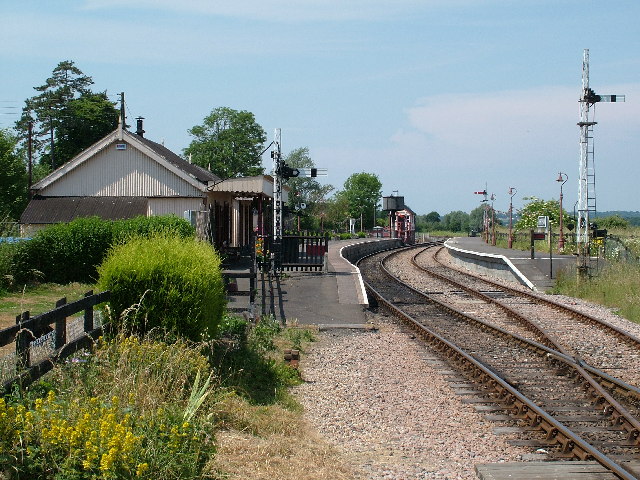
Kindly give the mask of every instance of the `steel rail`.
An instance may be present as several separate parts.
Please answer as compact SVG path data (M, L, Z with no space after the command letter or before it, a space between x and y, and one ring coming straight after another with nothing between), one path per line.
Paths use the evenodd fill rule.
M634 346L640 348L640 338L637 337L617 327L604 322L596 317L586 314L554 301L542 297L532 292L527 292L504 285L485 278L480 279L489 284L517 295L526 297L536 303L543 303L553 308L571 315L575 318L581 319L605 329L612 331L617 337ZM446 268L452 268L446 266L437 258L444 247L441 247L433 258L441 265ZM457 271L475 278L475 276L459 269L454 269Z
M548 338L550 342L554 343L554 347L568 357L574 358L576 363L594 375L602 379L602 383L605 387L619 392L626 395L630 394L640 400L640 389L608 374L590 365L577 355L571 355L562 348L557 346L551 336L534 322L526 318L511 308L503 304L492 297L421 265L417 261L417 257L426 250L426 248L412 257L412 265L423 271L461 289L474 296L499 307L512 318L518 321L522 325L529 327L537 334L544 338ZM566 306L531 293L523 291L483 278L478 277L470 273L446 266L437 257L443 249L439 249L434 256L435 261L444 268L449 268L459 273L476 279L517 296L528 298L535 303L546 304L556 310L582 320L586 320L595 326L614 333L615 338L624 340L633 347L640 347L640 339L612 325L606 323L596 318L578 311Z
M509 409L516 417L528 420L530 425L545 432L548 441L560 444L563 453L569 453L582 460L592 458L616 475L621 479L636 479L614 461L584 440L535 404L479 361L387 301L369 282L365 280L366 288L386 309L409 325L438 350L449 360L456 364L464 372L480 379L483 384L487 385L497 393L499 399L507 404ZM483 324L487 328L514 338L512 334L463 313L432 298L404 283L383 269L392 279L455 316ZM581 369L574 360L541 344L516 336L518 342L525 343L531 348L542 347L541 350L554 356L576 370ZM603 403L607 395L595 398L596 403ZM609 406L605 406L604 412L614 414ZM587 378L590 376L584 372Z
M572 359L573 363L579 365L592 374L602 379L605 387L611 389L617 389L620 393L633 395L640 400L640 388L633 386L590 365L581 358L568 352L554 340L550 334L535 322L528 319L510 307L501 303L492 297L421 265L417 261L417 257L424 252L426 248L413 256L412 263L415 267L472 295L496 306L501 309L510 317L517 321L523 326L532 330L539 336L547 340L552 347L553 351L567 359ZM492 281L477 277L469 273L454 269L460 273L480 280L501 289L505 289L516 296L521 295L528 298L530 293L507 287ZM562 312L579 313L568 307L560 305ZM542 303L556 303L541 298ZM451 268L444 265L436 259L443 268ZM618 331L615 326L611 326L614 330ZM630 335L630 339L636 338ZM598 324L603 323L598 320Z
M628 439L640 446L640 422L623 406L608 393L601 384L596 381L584 368L585 363L578 357L570 365L584 380L583 385L602 407L605 412L611 415L613 424L622 427L627 433ZM405 284L410 289L434 303L441 309L459 318L472 321L483 326L483 328L489 328L502 336L512 337L517 339L520 343L524 342L538 349L526 339L460 311L410 286ZM543 336L552 346L557 351L567 357L572 356L560 345L542 328L511 309L499 304L493 299L479 292L479 296L486 298L488 302L504 307L506 311L520 321L533 326L536 331L541 332ZM396 249L380 261L381 267L385 273L399 282L404 283L389 271L384 264L391 256L396 255L400 252ZM439 274L433 274L439 278L457 286L463 286ZM428 274L435 273L424 269Z

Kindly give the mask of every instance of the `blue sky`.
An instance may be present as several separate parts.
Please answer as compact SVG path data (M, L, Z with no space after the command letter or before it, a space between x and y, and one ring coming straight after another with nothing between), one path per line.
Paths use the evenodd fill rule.
M397 190L417 213L469 211L479 205L480 197L472 193L487 186L498 210L508 210L508 187L516 187L515 208L524 205L523 197L559 198L558 171L565 172L569 178L564 188L565 207L570 210L577 199L579 148L579 103L583 48L590 48L591 85L598 94L626 94L626 103L596 105L595 149L598 210L640 210L638 152L634 145L640 138L640 27L640 3L636 0L603 2L586 0L271 0L68 0L24 1L0 0L1 44L0 107L21 106L61 60L71 60L95 81L94 90L106 90L115 99L119 91L125 91L129 124L138 116L145 117L146 136L180 153L192 140L186 130L199 123L213 109L222 106L252 112L272 141L274 128L281 128L283 152L307 146L316 165L330 173L320 180L340 188L351 173L366 172L378 174L386 196ZM0 127L9 127L17 117L3 107ZM265 155L265 168L271 169L270 159Z

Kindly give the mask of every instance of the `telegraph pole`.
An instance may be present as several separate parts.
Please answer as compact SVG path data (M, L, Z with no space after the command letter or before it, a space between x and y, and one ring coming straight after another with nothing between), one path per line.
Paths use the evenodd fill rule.
M31 198L31 188L33 181L33 173L32 175L33 169L32 145L33 125L33 121L30 120L28 123L28 190L29 198Z
M125 112L125 93L121 91L120 96L120 115L123 129L126 129Z

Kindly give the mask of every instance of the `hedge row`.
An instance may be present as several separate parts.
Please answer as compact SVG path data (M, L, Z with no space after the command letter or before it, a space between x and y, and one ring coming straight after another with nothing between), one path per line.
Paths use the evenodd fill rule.
M21 285L38 281L60 283L78 282L93 283L97 278L97 267L101 264L111 247L125 242L132 237L141 236L145 237L164 232L183 238L193 237L195 232L190 223L174 215L146 217L142 216L126 220L108 221L95 217L77 219L69 223L60 223L40 231L29 241L20 243L13 253L11 273L14 285Z

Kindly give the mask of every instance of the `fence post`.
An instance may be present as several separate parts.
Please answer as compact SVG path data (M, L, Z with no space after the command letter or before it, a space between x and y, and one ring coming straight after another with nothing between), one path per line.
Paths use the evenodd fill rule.
M56 350L60 348L66 344L66 317L62 317L55 321L55 342L54 347ZM68 302L65 296L55 303L56 308L63 306Z
M18 371L31 367L30 366L29 344L31 333L21 328L17 335L15 340L16 344L16 366ZM16 324L20 326L23 322L27 321L30 317L29 311L25 311L20 315L16 315Z
M84 324L83 328L85 333L94 330L94 313L93 306L90 306L85 309L84 314ZM93 295L93 290L91 290L84 294L85 298Z

